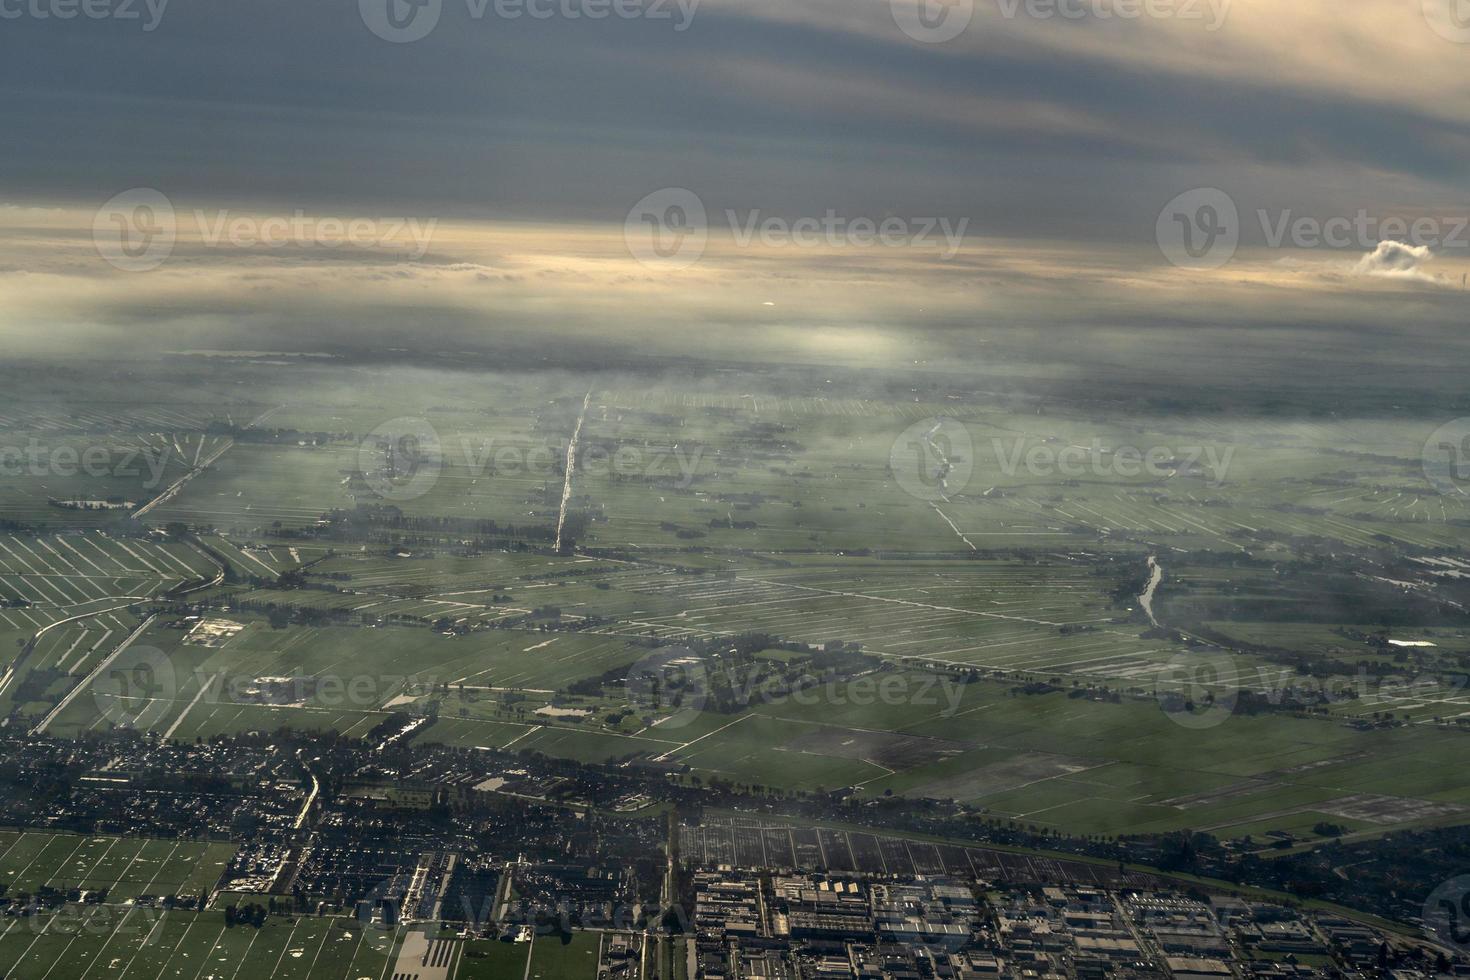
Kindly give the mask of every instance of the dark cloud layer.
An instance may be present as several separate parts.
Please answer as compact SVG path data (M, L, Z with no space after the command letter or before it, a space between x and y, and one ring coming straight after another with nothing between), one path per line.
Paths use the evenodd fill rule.
M7 106L0 184L11 199L102 200L131 185L236 204L415 208L455 217L621 220L632 202L660 185L694 187L712 208L758 208L774 213L948 214L970 216L981 231L1012 236L1144 241L1162 202L1182 188L1213 183L1255 206L1328 210L1426 203L1465 177L1470 125L1435 100L1371 88L1353 91L1272 69L1228 73L1228 36L1187 36L1200 58L1165 58L1180 34L1153 24L1015 23L982 1L972 33L949 45L918 44L896 31L883 3L853 0L849 9L794 4L779 18L755 3L706 1L683 32L669 20L471 19L463 0L446 0L439 28L417 44L387 44L365 29L354 1L172 0L151 33L135 22L19 19L0 24L0 92ZM1417 19L1404 20L1430 56L1470 64L1468 53L1433 37ZM1229 23L1244 51L1271 27L1250 22L1259 12L1237 6ZM1374 71L1369 48L1360 71Z

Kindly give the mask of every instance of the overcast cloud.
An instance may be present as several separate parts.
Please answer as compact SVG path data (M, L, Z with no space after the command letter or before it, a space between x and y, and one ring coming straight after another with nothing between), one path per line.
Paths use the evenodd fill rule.
M0 94L6 107L0 159L1 327L15 340L62 327L106 334L175 324L228 332L282 319L285 306L328 322L351 309L358 326L407 305L542 330L544 321L602 323L636 336L687 316L736 323L781 315L784 325L883 326L1114 321L1194 316L1174 304L1181 292L1217 296L1211 318L1256 323L1263 288L1288 297L1295 317L1370 329L1404 309L1395 291L1411 290L1417 316L1461 322L1465 247L1452 240L1379 247L1377 238L1331 250L1267 240L1282 216L1431 219L1443 240L1470 208L1470 48L1413 0L1175 0L976 0L966 29L943 44L914 39L887 0L690 0L625 0L643 15L589 19L584 0L545 0L552 17L504 16L514 3L444 0L434 29L414 43L389 43L369 29L373 0L136 0L104 17L57 18L56 0L0 0ZM153 188L188 215L404 216L441 225L412 263L398 249L226 248L186 228L163 269L128 275L101 263L89 239L95 209L128 188ZM730 248L722 224L824 219L966 222L967 247L952 259L886 247ZM630 262L621 229L636 201L666 186L692 190L711 220L709 254L679 276ZM1155 242L1166 201L1191 188L1218 188L1238 211L1236 254L1215 268L1175 269ZM1368 290L1370 301L1339 306L1344 291Z

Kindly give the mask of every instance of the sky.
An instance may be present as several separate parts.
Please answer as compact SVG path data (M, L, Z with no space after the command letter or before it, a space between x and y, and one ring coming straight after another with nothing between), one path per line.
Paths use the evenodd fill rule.
M905 330L944 347L1005 329L1321 325L1352 331L1462 327L1470 238L1470 1L1456 0L480 0L1 0L0 331L16 350L110 342L184 345L484 343L556 329L657 348L665 343L712 351L760 342L813 357L906 351Z

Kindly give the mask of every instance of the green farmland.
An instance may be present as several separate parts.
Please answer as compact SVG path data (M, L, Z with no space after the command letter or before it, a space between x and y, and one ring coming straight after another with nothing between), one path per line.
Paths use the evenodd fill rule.
M168 433L134 440L187 457L182 483L145 510L146 538L77 511L0 536L0 637L15 660L0 689L11 723L68 737L129 726L177 741L287 728L364 737L394 718L421 718L414 739L604 763L639 758L763 794L827 791L958 800L994 819L1088 835L1194 828L1232 839L1331 823L1357 833L1470 820L1470 786L1453 765L1470 711L1469 563L1470 504L1425 478L1421 423L1374 417L1301 420L1128 411L1106 417L1061 403L1042 415L996 395L914 399L713 386L566 384L546 390L528 377L362 370L359 381L304 402L289 384L262 383L219 404L177 404ZM707 676L739 684L814 674L809 695L683 707L639 702L626 683L636 664L688 650ZM942 495L914 486L904 455L942 429L952 455ZM394 461L393 423L423 430L410 468ZM45 414L16 418L45 441L79 438ZM1203 700L1180 715L1170 687L1182 673ZM754 657L728 659L737 637L757 637ZM0 488L18 508L43 487ZM577 431L580 453L567 475L568 442Z

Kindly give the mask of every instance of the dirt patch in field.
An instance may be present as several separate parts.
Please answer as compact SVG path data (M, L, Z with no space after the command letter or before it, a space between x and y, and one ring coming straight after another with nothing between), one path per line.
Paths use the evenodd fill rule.
M1464 811L1464 807L1450 803L1407 798L1362 794L1342 798L1313 806L1314 810L1334 816L1376 824L1391 824L1430 819L1456 814Z
M922 785L906 792L905 795L946 799L967 800L1008 791L1042 780L1081 772L1093 767L1092 763L1079 759L1046 753L1026 752L969 771Z
M1159 805L1170 806L1182 809L1219 804L1274 788L1281 784L1260 778L1251 778L1211 790L1159 801Z
M901 771L935 763L963 752L966 746L959 742L908 735L835 728L822 730L798 737L781 746L781 750L871 762L886 768Z

